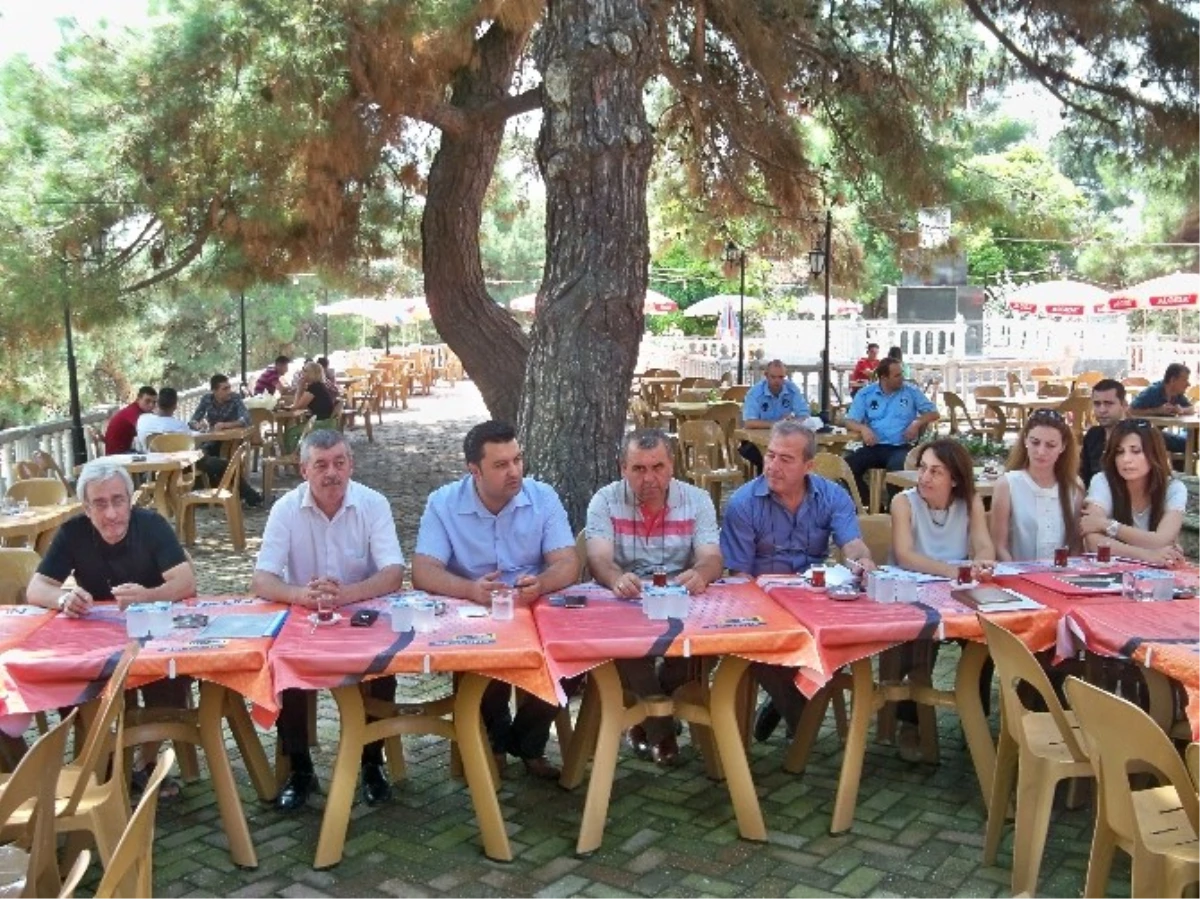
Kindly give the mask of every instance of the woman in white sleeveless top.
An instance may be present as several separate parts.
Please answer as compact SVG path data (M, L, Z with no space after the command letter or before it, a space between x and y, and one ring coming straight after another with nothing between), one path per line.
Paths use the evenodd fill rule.
M1078 477L1079 458L1073 433L1056 410L1038 410L1028 418L1007 462L1008 470L997 483L992 500L991 533L998 559L1005 561L1051 560L1057 547L1067 546L1074 555L1082 549L1079 522L1084 487Z
M988 530L982 501L976 493L971 457L959 442L947 439L931 441L923 448L917 460L918 486L904 491L894 498L891 505L892 527L892 554L895 564L908 570L949 577L956 577L958 561L972 559L978 567L992 566L995 560L995 553Z

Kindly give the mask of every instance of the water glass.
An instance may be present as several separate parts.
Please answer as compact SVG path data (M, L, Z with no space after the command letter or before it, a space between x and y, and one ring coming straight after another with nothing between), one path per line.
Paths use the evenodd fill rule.
M514 616L515 598L516 591L511 589L494 590L491 595L491 616L494 621L512 621Z
M127 635L131 638L138 639L150 636L151 626L152 604L148 603L136 603L128 606L125 611Z
M875 595L874 599L880 603L893 603L897 601L899 579L893 577L881 576L876 580Z
M643 592L642 604L643 610L649 620L667 620L669 609L669 596L658 589L649 589Z
M682 620L687 618L690 608L690 597L685 590L669 593L666 598L667 617Z
M430 600L417 600L412 603L413 615L413 626L418 633L432 633L436 628L436 604Z
M172 611L172 606L170 602L161 601L153 603L153 609L151 614L149 630L152 638L161 638L168 637L172 632L174 625Z
M407 600L401 599L393 599L390 605L391 623L392 631L397 633L411 631L414 626L414 610Z
M895 602L907 603L916 602L919 597L919 585L917 581L905 578L895 581Z

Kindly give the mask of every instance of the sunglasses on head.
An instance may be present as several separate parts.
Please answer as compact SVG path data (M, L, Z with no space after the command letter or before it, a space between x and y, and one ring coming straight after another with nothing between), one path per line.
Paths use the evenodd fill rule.
M1138 418L1136 419L1127 419L1123 422L1128 428L1140 430L1149 430L1153 428L1153 425L1145 419Z
M1047 421L1060 422L1064 421L1062 414L1058 411L1054 409L1040 409L1033 412L1029 415L1029 421Z

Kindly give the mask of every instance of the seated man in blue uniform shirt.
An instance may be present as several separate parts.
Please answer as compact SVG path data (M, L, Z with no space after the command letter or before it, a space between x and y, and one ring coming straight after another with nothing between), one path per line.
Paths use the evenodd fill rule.
M1133 415L1174 416L1190 414L1193 410L1192 404L1186 397L1190 379L1190 371L1187 366L1181 363L1172 363L1167 368L1161 381L1154 383L1140 391L1130 404ZM1163 436L1169 453L1183 453L1186 447L1186 438L1181 434L1163 432Z
M853 501L842 487L811 472L817 447L815 433L797 421L784 420L773 426L765 460L765 474L741 486L727 502L720 540L722 556L731 573L748 575L800 573L814 564L823 564L828 554L830 534L846 559L869 571L875 567L861 533ZM794 669L756 663L752 671L771 698L760 710L755 728L756 740L766 741L782 715L787 719L789 731L793 731L804 708L804 697L794 685Z
M884 468L890 471L902 470L905 458L925 426L938 420L940 416L935 405L912 383L905 382L901 363L889 357L881 361L877 369L877 381L865 387L856 394L846 417L845 427L860 437L865 445L846 456L846 461L855 476L860 495L865 503L868 495L866 473L872 468Z
M470 429L463 442L468 475L431 493L420 523L412 570L413 587L436 594L467 599L489 607L493 590L515 586L521 606L575 582L579 573L575 542L564 506L551 486L523 476L523 455L511 425L490 420ZM497 680L487 687L480 711L498 764L510 753L522 759L529 774L546 779L557 779L560 771L545 758L545 746L558 708L534 697L525 697L513 719L509 705L511 686Z
M743 411L743 427L747 429L768 429L777 421L784 419L807 419L810 414L808 402L793 381L789 378L786 366L778 359L773 359L766 366L763 379L751 389L744 400ZM761 474L763 467L763 457L759 447L749 441L743 441L739 449L740 455L752 464L757 472Z

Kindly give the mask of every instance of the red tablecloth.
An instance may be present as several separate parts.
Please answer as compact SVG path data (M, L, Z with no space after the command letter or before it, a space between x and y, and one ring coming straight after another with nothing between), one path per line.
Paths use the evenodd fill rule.
M638 603L619 599L610 591L597 585L580 585L563 590L563 594L584 593L588 598L587 608L571 609L551 605L546 597L534 605L534 614L550 668L556 679L574 676L610 660L662 656L674 657L735 655L755 661L794 666L814 664L815 658L812 636L753 582L717 582L711 584L704 594L692 598L687 619L649 620Z
M306 615L292 614L270 651L270 666L276 691L292 688L308 690L327 689L397 673L470 672L506 682L552 703L559 701L556 683L552 682L529 609L517 608L512 621L499 622L486 618L461 618L457 608L474 606L467 601L446 598L447 614L438 617L433 633L392 632L387 602L375 600L341 608L342 621L313 628ZM350 627L349 617L359 608L380 609L381 615L372 627Z
M879 603L865 597L852 601L838 601L800 586L772 586L769 595L795 617L815 638L818 663L801 673L797 683L808 696L829 680L840 667L857 660L871 657L890 647L917 639L982 641L983 637L974 609L953 600L950 592L958 587L946 582L932 582L921 587L919 601L912 603ZM992 617L1019 637L1035 652L1054 645L1058 612L1049 608L1033 610L994 613Z
M40 607L29 605L14 605L10 606L0 606L0 652L14 647L20 644L31 634L49 622L56 613Z
M1188 600L1079 606L1066 616L1066 624L1079 645L1094 653L1112 657L1130 659L1146 667L1160 672L1181 684L1187 695L1186 713L1192 729L1192 739L1200 739L1200 600Z
M84 618L72 619L57 614L11 649L0 654L0 675L5 693L0 699L0 715L23 714L87 702L99 695L129 640L126 631L124 614L112 603L100 603ZM169 638L146 640L129 673L130 688L171 676L172 662L175 676L190 676L220 684L242 695L272 716L277 712L266 656L273 638L234 639L200 644L190 642L199 631L176 629ZM175 605L176 614L195 611L214 617L224 614L269 614L286 607L258 600L202 597Z

